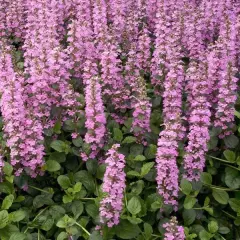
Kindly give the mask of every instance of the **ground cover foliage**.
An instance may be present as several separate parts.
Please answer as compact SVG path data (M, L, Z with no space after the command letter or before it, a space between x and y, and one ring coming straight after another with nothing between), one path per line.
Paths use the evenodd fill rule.
M81 239L98 240L125 239L148 240L162 239L169 240L210 240L240 240L240 104L239 91L240 7L238 0L194 0L188 1L138 0L68 0L0 0L0 178L0 240L74 240Z

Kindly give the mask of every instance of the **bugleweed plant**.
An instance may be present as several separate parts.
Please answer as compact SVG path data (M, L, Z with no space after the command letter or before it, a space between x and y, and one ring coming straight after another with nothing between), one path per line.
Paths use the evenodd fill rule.
M211 240L240 240L240 100L239 96L240 38L240 0L16 0L0 0L0 203L0 240L115 240L119 239L146 240Z

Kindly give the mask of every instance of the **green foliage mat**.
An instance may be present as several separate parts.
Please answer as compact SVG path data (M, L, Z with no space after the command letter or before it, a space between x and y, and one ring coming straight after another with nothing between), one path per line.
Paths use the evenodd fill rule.
M55 239L60 240L69 239L73 240L82 239L98 240L105 239L127 239L148 240L161 239L164 233L162 224L168 221L171 215L176 215L180 223L184 226L187 240L194 239L209 240L207 239L226 240L240 239L240 162L238 130L234 136L219 140L216 136L219 132L215 129L211 129L211 139L208 152L205 172L201 175L201 182L191 183L186 180L181 180L179 199L179 210L175 213L173 209L163 204L162 198L156 193L155 170L154 166L157 139L161 123L161 116L159 110L160 102L153 98L153 103L158 102L154 107L151 120L152 133L147 136L149 145L145 147L136 143L136 138L130 133L131 120L130 118L121 126L109 118L108 122L109 140L104 150L109 149L113 143L121 143L120 151L126 155L127 164L126 168L127 178L127 187L125 192L124 205L120 224L112 229L104 228L102 236L94 229L99 223L99 203L104 194L100 191L105 168L104 164L98 165L97 160L82 162L79 156L81 148L88 149L88 147L81 138L73 140L69 137L74 128L72 122L67 121L62 127L58 124L48 131L45 141L46 153L45 175L32 179L26 176L17 177L13 175L12 165L6 163L4 169L4 176L0 186L1 200L0 223L0 240L34 240ZM178 160L182 162L183 149L179 149L182 153ZM240 122L236 116L236 124ZM77 128L82 128L81 123Z

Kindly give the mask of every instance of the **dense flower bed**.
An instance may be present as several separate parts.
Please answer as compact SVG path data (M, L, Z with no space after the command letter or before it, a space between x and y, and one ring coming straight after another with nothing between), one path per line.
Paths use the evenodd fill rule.
M0 238L13 240L36 239L139 239L163 239L167 240L196 239L240 239L240 172L238 129L240 115L239 111L238 87L240 60L240 2L235 0L63 0L0 0L0 99L1 121L0 172L1 176L0 189L2 201L0 216Z

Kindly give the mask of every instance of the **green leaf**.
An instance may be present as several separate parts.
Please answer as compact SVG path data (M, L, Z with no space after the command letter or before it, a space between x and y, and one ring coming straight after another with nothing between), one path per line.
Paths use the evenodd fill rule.
M59 134L61 133L61 122L59 121L57 121L54 126L53 129L54 133Z
M51 128L47 128L49 129L44 129L44 135L49 137L53 135L53 129Z
M25 199L25 197L23 196L18 196L15 200L14 202L18 202L19 203L24 201Z
M231 162L235 162L236 156L234 152L229 150L225 150L223 153L226 159Z
M32 240L46 240L46 238L42 235L40 231L37 233L31 233L31 235L28 235L28 238Z
M77 182L81 182L84 186L89 192L94 192L95 188L95 183L92 175L87 172L86 170L81 170L83 171L80 171L74 174L74 180Z
M156 155L157 150L157 146L152 144L150 144L145 151L145 155L147 159L154 159Z
M72 139L73 144L77 147L81 147L83 145L83 141L82 137L79 137L75 139Z
M118 128L114 128L113 131L113 139L118 142L121 142L123 138L123 134L121 130Z
M128 144L136 142L136 138L132 136L129 136L125 138L122 143L125 144L126 143L130 143Z
M84 209L83 204L81 201L74 201L71 205L71 210L73 214L75 219L77 219L82 213Z
M221 228L220 226L218 232L222 234L228 234L230 231L231 230L227 227L222 226Z
M240 200L235 198L230 198L229 200L229 204L230 206L235 212L240 213Z
M18 232L16 232L12 234L9 240L25 240L27 236L26 235L26 234Z
M40 208L45 205L53 205L54 203L52 199L51 200L51 196L39 195L35 197L33 201L33 206L36 208Z
M218 143L218 137L214 136L212 136L208 142L207 144L208 148L208 150L212 150L212 149L216 148L216 147Z
M224 139L224 142L226 146L230 148L234 148L238 145L239 141L238 137L237 137L234 135L228 135L230 136L226 136Z
M67 176L63 175L60 175L57 179L59 185L64 189L66 189L71 186L71 184L70 180Z
M131 183L130 184L131 188L131 192L135 195L137 195L141 194L142 191L144 187L144 181L142 180L138 180L138 181Z
M211 215L213 215L214 211L213 213L213 208L207 207L205 207L204 210L206 211Z
M5 228L3 227L7 226L9 218L8 212L6 210L2 210L1 212L0 210L0 229Z
M10 194L14 193L14 188L13 184L12 184L9 182L0 182L0 192L8 194Z
M229 167L225 168L225 182L228 187L232 189L236 189L240 187L240 175L239 171Z
M240 156L238 156L236 160L237 165L239 165L240 167Z
M190 210L184 210L183 213L184 224L188 226L190 225L195 221L196 217L196 211L192 209L188 209Z
M65 203L71 203L72 202L74 198L73 197L68 195L64 195L62 199L63 203L67 204Z
M193 197L189 196L186 196L185 200L184 201L184 208L187 209L192 209L195 204L197 201L197 199Z
M9 215L9 219L13 222L19 222L23 220L26 216L27 215L26 211L25 211L21 209L10 213Z
M6 196L3 201L2 204L1 209L4 210L5 208L5 210L9 209L12 205L14 198L15 197L11 194L7 196Z
M237 217L234 221L234 223L236 226L240 226L240 217Z
M205 199L204 203L204 207L207 207L208 206L210 202L210 198L207 196Z
M95 204L91 203L89 204L87 204L86 207L86 211L88 215L89 215L94 219L98 216L99 212L99 210L97 206Z
M229 199L229 196L227 192L222 190L214 189L213 188L213 192L212 194L215 200L220 203L223 204L227 204Z
M46 163L46 170L48 170L50 172L54 172L60 170L61 168L60 164L56 161L54 160L48 160Z
M103 179L104 174L106 169L106 165L104 164L102 164L98 166L97 171L96 177L99 179Z
M156 201L152 203L151 206L151 210L154 211L158 210L162 207L163 203L160 201Z
M141 231L137 224L135 225L126 220L122 220L119 225L118 224L115 228L116 235L121 239L134 239L139 235Z
M14 176L5 176L6 180L11 183L13 183L14 179Z
M131 223L135 225L137 225L141 223L142 223L142 219L140 218L135 217L137 216L127 216L126 219Z
M53 205L55 206L52 206L49 208L49 212L52 218L56 220L60 219L61 218L65 215L65 209L62 207L58 205Z
M210 173L204 172L201 174L201 181L202 183L211 185L212 183L212 177Z
M57 236L57 240L67 240L68 238L68 234L66 232L62 232Z
M49 157L48 160L54 160L58 162L58 163L62 163L66 161L66 157L65 153L56 152L52 152Z
M3 172L8 176L11 176L13 171L13 169L12 165L7 162L4 162Z
M127 205L127 208L129 212L133 215L137 215L141 210L141 204L138 198L134 196L134 197L131 198Z
M234 115L240 119L240 113L239 112L235 110L234 113Z
M189 195L190 194L192 190L192 186L190 182L188 180L184 179L181 180L181 186L180 184L182 192L187 195Z
M95 175L97 171L98 167L98 164L97 160L88 160L86 163L86 165L88 172L92 174L93 175Z
M76 193L81 191L82 187L82 183L81 182L77 182L73 187L73 192Z
M103 240L102 236L101 235L98 231L93 231L93 233L89 236L89 240Z
M51 218L47 218L49 219L45 219L47 220L43 222L41 226L41 229L45 231L49 231L53 226L54 224L54 220Z
M146 163L142 166L141 171L141 175L142 177L149 173L149 172L153 166L154 166L155 162L148 162L150 163Z
M208 240L212 238L212 234L211 234L205 230L202 230L199 234L200 240Z
M144 223L144 231L145 239L147 240L151 239L152 233L153 233L153 229L151 225L148 223Z
M75 220L72 218L71 218L67 215L66 215L60 219L57 223L56 226L60 228L66 228L74 225L75 224Z
M55 140L50 144L51 148L52 148L58 152L65 152L66 145L65 142L64 142L60 140Z
M218 230L218 223L215 221L210 221L210 223L208 225L208 229L210 233L216 233Z
M140 173L139 173L136 171L129 171L128 173L127 171L127 176L133 176L140 177L141 176Z
M0 239L3 240L9 240L12 234L14 233L18 233L19 231L19 230L15 225L9 224L7 226L2 229L0 229Z
M142 161L146 160L145 156L141 155L137 155L134 159L134 161Z
M143 154L143 149L144 149L142 145L138 144L133 144L132 146L131 144L130 150L130 154L134 156L141 155Z

